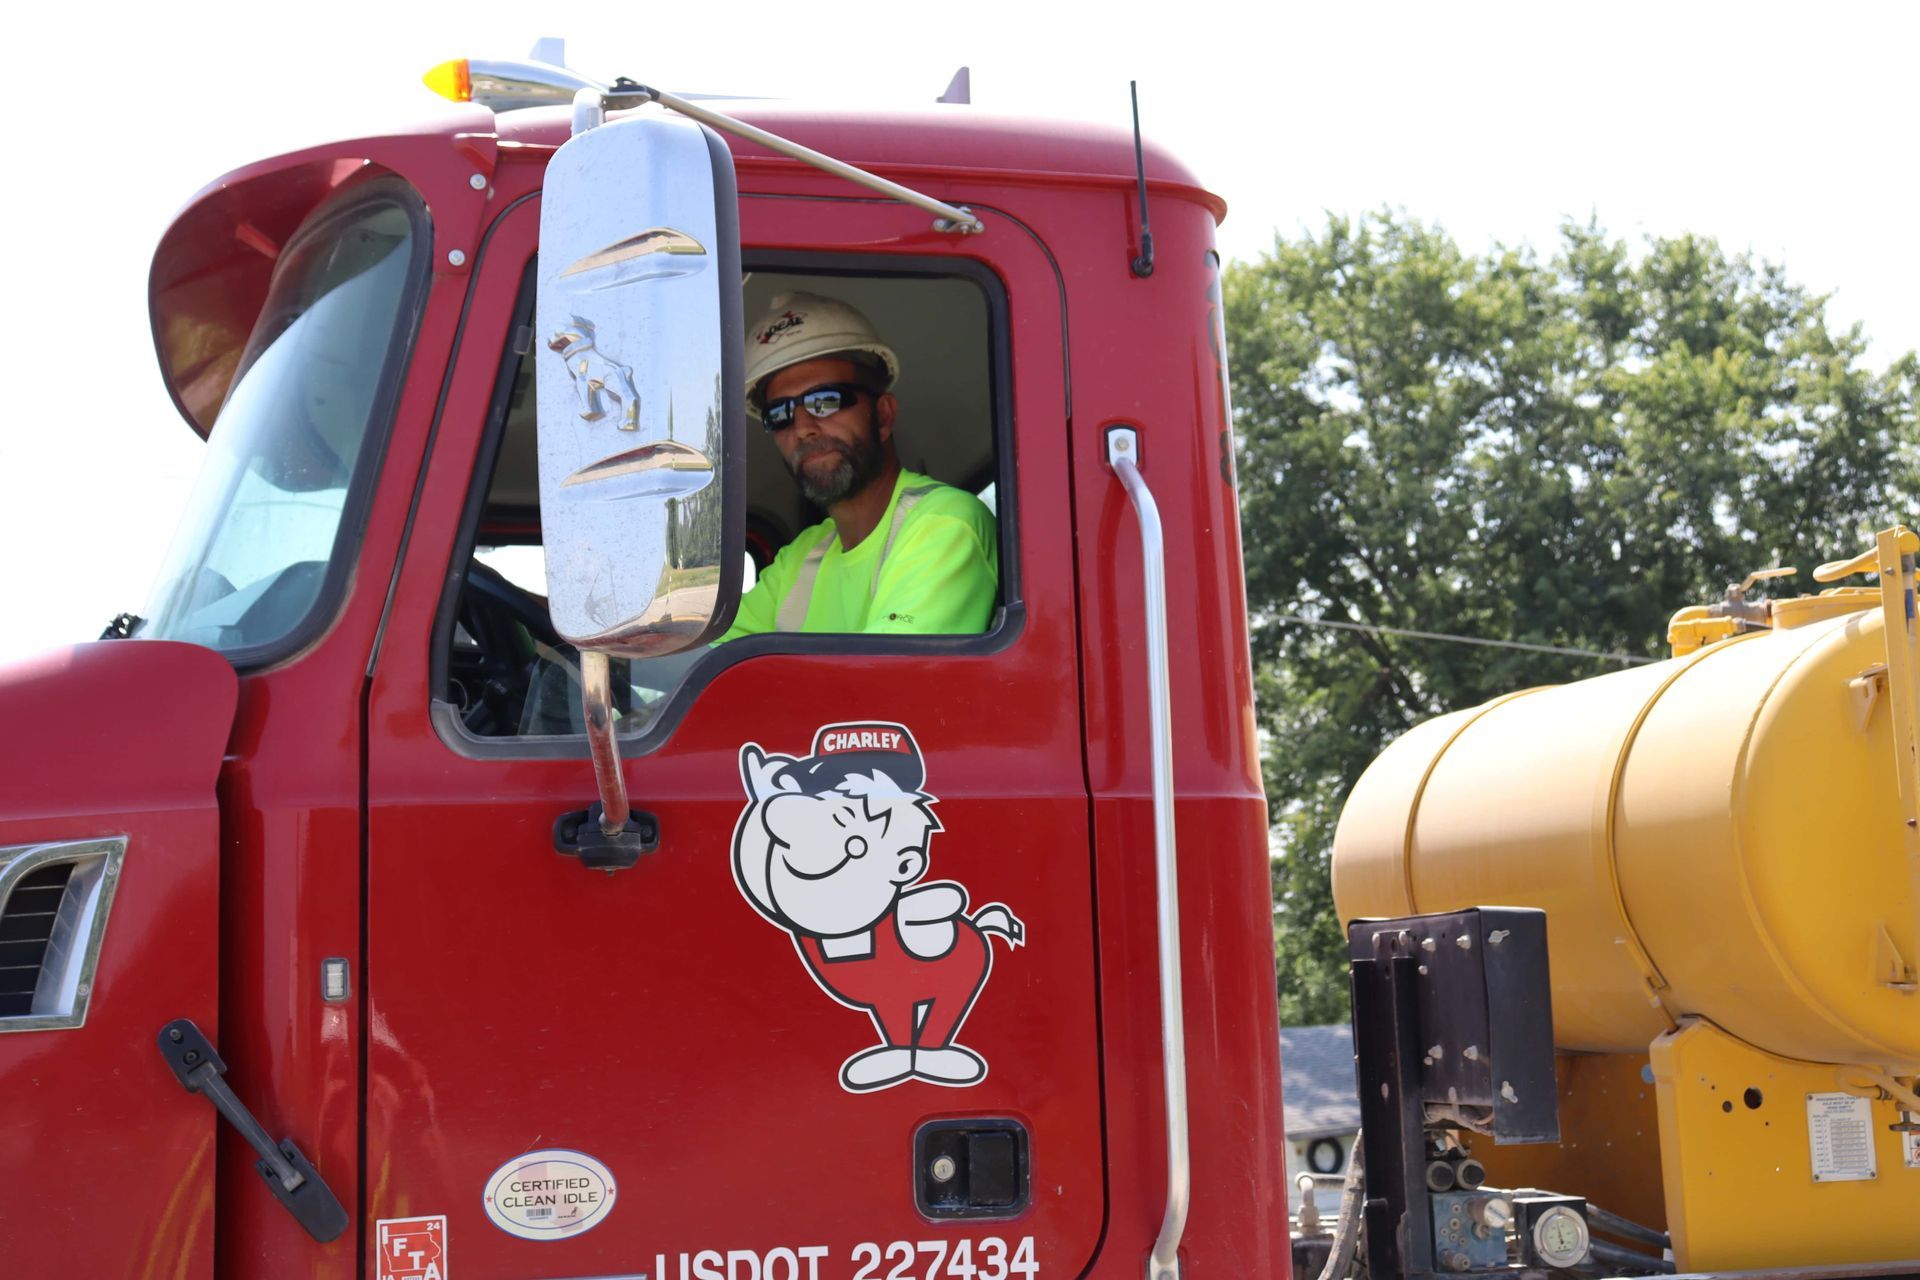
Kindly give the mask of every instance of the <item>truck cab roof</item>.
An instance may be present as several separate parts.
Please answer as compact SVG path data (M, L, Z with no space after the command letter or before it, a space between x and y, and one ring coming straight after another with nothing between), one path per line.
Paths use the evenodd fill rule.
M388 133L312 146L245 165L208 184L183 207L157 246L149 278L150 315L162 376L182 416L203 438L210 430L260 307L280 247L308 213L337 188L371 170L396 172L419 189L434 212L437 239L450 225L483 220L489 187L471 188L470 178L509 164L544 163L569 137L570 110L561 106L495 113L469 103ZM956 104L890 108L763 100L718 100L715 108L846 162L965 201L965 183L1131 190L1138 181L1131 132L1093 123L994 115ZM1155 194L1201 204L1219 223L1227 206L1171 154L1148 143L1141 149L1148 187ZM728 137L744 190L786 184L790 175L841 187L840 181L745 140ZM461 269L443 261L435 271Z

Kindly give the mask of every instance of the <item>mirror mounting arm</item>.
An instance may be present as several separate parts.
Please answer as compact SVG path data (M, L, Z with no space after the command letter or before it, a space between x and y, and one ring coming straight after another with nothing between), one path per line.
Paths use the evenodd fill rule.
M572 117L570 135L577 136L603 124L608 97L607 92L593 85L576 90L572 103Z
M610 660L606 652L586 649L581 655L583 709L601 802L600 828L609 838L624 832L629 816L629 802L612 720Z
M622 78L606 90L590 87L579 90L574 98L574 135L600 124L606 111L654 103L720 131L734 135L935 215L934 230L944 233L976 234L986 230L980 218L966 207L952 205L729 116L716 112L673 94Z

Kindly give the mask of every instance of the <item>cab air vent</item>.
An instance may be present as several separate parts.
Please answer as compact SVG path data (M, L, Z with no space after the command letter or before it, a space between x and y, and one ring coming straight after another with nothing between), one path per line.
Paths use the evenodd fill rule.
M0 1017L30 1016L50 939L75 866L69 862L43 866L22 878L0 909Z
M85 1023L108 917L127 846L126 837L0 847L0 1034L79 1028Z

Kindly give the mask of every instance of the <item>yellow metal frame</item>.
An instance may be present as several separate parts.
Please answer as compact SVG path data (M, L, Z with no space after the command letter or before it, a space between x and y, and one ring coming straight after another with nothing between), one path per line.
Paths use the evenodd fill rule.
M1688 661L1678 662L1646 700L1619 743L1605 792L1596 797L1597 819L1602 834L1603 872L1625 934L1621 938L1642 973L1643 990L1650 1006L1658 1010L1671 1030L1679 1025L1666 997L1672 986L1659 967L1633 919L1621 882L1618 846L1618 798L1633 749L1646 722L1663 697L1694 665L1710 656L1726 653L1732 643L1760 636L1764 632L1750 632L1739 635L1730 632L1725 643L1704 654L1698 644L1687 652Z
M1674 614L1668 625L1667 639L1673 657L1685 657L1710 644L1737 635L1740 621L1732 617L1713 617L1708 606L1694 605L1683 608Z
M1916 552L1920 552L1920 535L1903 525L1878 532L1875 547L1849 560L1824 563L1813 572L1817 582L1832 582L1859 573L1877 573L1886 653L1886 682L1891 719L1896 783L1904 822L1903 840L1912 895L1916 939L1920 939L1920 741L1916 741L1916 723L1920 721L1920 621L1916 620ZM1897 977L1890 972L1882 975L1888 985L1905 988L1920 983L1920 956L1902 958L1883 934L1883 959L1889 968L1904 971Z
M1433 753L1421 775L1411 797L1403 830L1399 863L1407 914L1420 914L1414 883L1414 844L1420 804L1433 773L1453 743L1477 721L1496 707L1536 691L1543 686L1533 686L1496 697L1463 716L1438 750Z
M1871 1181L1823 1182L1814 1180L1807 1110L1808 1094L1865 1091L1862 1071L1769 1056L1701 1019L1687 1019L1679 1030L1657 1039L1651 1047L1668 1224L1678 1265L1685 1271L1828 1265L1920 1258L1920 1170L1906 1166L1901 1135L1888 1127L1901 1118L1895 1101L1877 1096L1871 1103L1876 1175Z

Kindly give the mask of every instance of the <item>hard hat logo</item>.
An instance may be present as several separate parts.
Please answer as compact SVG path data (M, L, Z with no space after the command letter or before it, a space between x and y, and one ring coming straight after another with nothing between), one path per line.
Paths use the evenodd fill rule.
M836 1002L867 1013L880 1040L844 1060L839 1081L850 1092L868 1092L915 1080L950 1087L966 1087L986 1078L988 1063L956 1038L992 971L992 935L1017 948L1025 942L1024 924L1004 905L994 903L969 912L967 890L957 882L925 880L931 836L943 828L931 810L938 798L925 790L925 763L909 729L893 722L863 721L824 725L814 735L810 755L771 754L752 742L741 747L740 768L747 800L733 835L734 874L743 896L764 918L791 935L815 984Z
M805 322L803 317L789 310L756 333L755 341L762 345L771 344L784 334L790 332L803 326Z
M844 358L873 366L877 392L890 389L900 376L900 361L892 348L882 341L870 319L855 306L838 299L803 291L774 295L766 314L748 330L745 387L750 409L759 414L759 391L765 381L783 369L815 359Z

